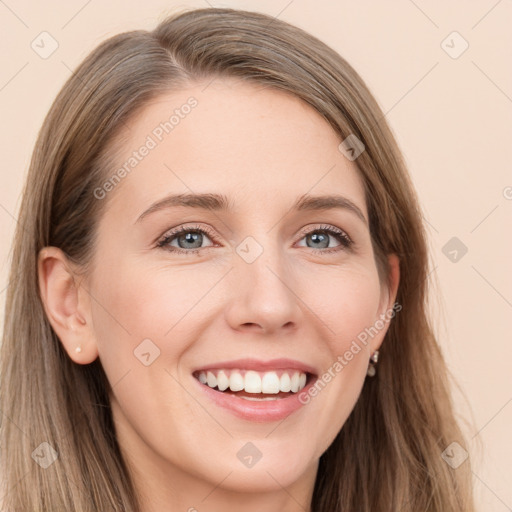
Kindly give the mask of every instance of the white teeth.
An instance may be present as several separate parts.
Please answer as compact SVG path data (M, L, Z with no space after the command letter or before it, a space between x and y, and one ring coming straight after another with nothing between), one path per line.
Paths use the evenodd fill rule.
M269 372L265 373L262 379L261 389L261 393L276 394L280 392L280 380L275 372Z
M207 374L207 383L209 387L213 387L212 388L217 386L217 379L215 375L210 371L208 371Z
M291 381L290 377L288 373L283 373L280 380L280 390L284 392L289 392L291 389Z
M264 372L258 372L250 370L212 370L210 371L201 371L197 376L198 380L203 384L207 385L212 388L218 388L220 392L229 389L234 392L243 390L248 393L278 394L280 392L290 392L295 393L303 389L306 384L307 376L305 372L283 370ZM264 397L268 399L273 399L278 397ZM263 398L253 398L260 401ZM281 377L277 374L282 372Z
M245 384L244 388L246 392L251 393L262 393L261 384L261 378L257 372L253 371L247 371L245 375Z
M230 390L234 392L243 390L244 388L244 379L240 373L235 372L231 374L230 379Z
M220 391L223 391L229 387L230 380L229 379L225 373L225 372L221 370L221 371L218 372L217 377L217 386Z
M299 373L297 372L295 372L292 377L291 380L291 391L293 392L297 392L299 389Z

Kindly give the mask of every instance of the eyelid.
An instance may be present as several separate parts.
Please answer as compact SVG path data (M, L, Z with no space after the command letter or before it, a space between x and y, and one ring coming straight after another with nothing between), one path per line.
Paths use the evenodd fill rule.
M216 236L211 228L207 226L198 224L190 225L186 222L185 224L169 229L162 235L156 240L157 247L161 247L169 238L173 238L183 232L187 232L196 231L203 232L214 241L216 240ZM190 250L182 250L186 252L190 252L194 250L194 249ZM206 248L200 248L205 250ZM178 252L181 249L177 249Z
M194 224L194 225L184 224L168 230L161 236L157 239L156 244L157 248L162 248L170 252L179 253L184 253L193 254L214 247L217 242L217 238L212 229L205 225ZM308 225L300 229L299 233L299 237L294 243L294 245L308 235L317 232L326 232L331 236L336 236L345 241L340 241L340 246L319 249L313 248L309 248L314 252L327 253L337 252L343 250L350 250L354 244L352 239L345 230L333 225L322 224L317 227L312 227ZM166 245L172 237L173 241L178 234L185 232L191 232L195 231L206 234L215 244L206 247L190 249L184 249L172 247L172 249L166 248Z
M313 232L320 231L326 231L330 233L335 233L339 235L342 235L348 239L352 244L353 241L346 231L333 225L327 224L322 224L317 227L312 227L309 225L301 229L299 233L301 238L299 240L303 238L304 236Z

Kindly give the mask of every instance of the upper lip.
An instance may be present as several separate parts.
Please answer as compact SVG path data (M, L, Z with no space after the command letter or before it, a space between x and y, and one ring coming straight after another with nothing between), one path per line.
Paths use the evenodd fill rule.
M217 362L202 366L195 369L194 372L198 372L213 369L238 369L260 371L269 371L283 369L296 369L305 373L317 375L315 368L300 361L286 358L280 358L265 361L251 358L246 358L234 360Z

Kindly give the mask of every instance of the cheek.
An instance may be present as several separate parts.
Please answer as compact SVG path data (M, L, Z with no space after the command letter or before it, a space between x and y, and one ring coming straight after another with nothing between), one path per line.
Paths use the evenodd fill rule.
M101 362L111 382L123 375L129 370L143 366L142 362L149 357L141 355L149 352L151 361L156 360L164 350L162 340L167 339L164 335L176 321L175 316L180 300L173 286L164 287L156 275L138 268L136 264L125 265L121 263L114 268L106 265L97 272L93 294L96 300L92 301L92 314L95 334Z
M157 448L171 455L176 449L173 438L180 439L180 445L185 444L186 431L182 432L175 424L175 417L189 425L200 413L188 404L182 385L167 372L175 373L173 369L192 339L190 324L193 314L185 316L197 300L193 301L191 295L195 296L186 285L179 272L170 274L169 270L142 268L132 260L115 268L105 266L106 270L97 273L93 294L97 300L93 302L93 322L101 362L112 388L112 406L115 410L118 428L123 429L122 434L135 444L134 431L150 445L161 443ZM169 431L175 433L169 438Z
M331 353L338 355L346 350L353 339L376 321L378 311L381 291L376 269L369 266L341 267L335 271L331 268L327 271L317 273L314 278L315 286L308 286L304 288L303 295L312 311L323 324Z
M100 359L111 382L115 382L129 370L139 371L149 359L152 367L176 367L182 355L201 335L201 331L207 323L208 310L223 306L212 304L209 294L219 278L210 271L200 271L198 267L187 266L170 268L160 265L144 265L135 258L124 261L115 266L105 265L96 274L93 295L97 300L93 301L93 321Z
M325 276L318 274L315 278L314 294L311 288L305 300L322 323L324 364L318 383L303 400L312 410L311 415L316 418L317 426L324 433L320 451L332 442L352 411L364 385L370 352L370 337L365 338L368 329L373 325L377 317L380 295L380 285L377 273L369 267L357 269L353 267L327 272Z
M133 343L144 338L164 339L166 334L176 326L201 295L201 291L190 273L186 274L178 270L171 272L167 269L138 267L136 263L120 265L103 276L100 287L96 287L98 295L96 311L102 326L120 331L124 338L129 337Z

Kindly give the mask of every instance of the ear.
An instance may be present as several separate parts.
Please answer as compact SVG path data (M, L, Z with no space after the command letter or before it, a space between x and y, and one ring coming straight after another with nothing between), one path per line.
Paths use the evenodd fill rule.
M38 254L38 276L40 293L46 314L52 327L70 358L78 364L89 364L99 357L91 319L90 296L83 287L78 284L72 265L63 251L56 247L45 247ZM75 351L79 347L81 351Z
M375 323L376 327L384 325L379 334L375 338L371 344L371 353L379 349L383 341L391 320L402 308L398 303L394 308L400 277L400 268L399 270L400 260L396 254L388 254L388 263L389 273L387 277L387 282L382 287L378 315Z

